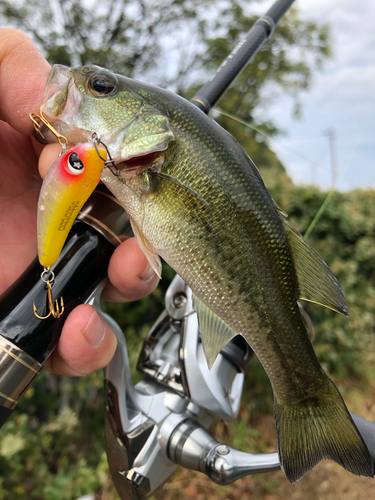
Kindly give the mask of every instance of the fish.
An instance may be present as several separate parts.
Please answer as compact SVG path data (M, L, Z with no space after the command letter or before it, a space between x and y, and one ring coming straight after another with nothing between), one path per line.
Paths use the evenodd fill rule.
M88 142L93 133L99 133L121 172L117 177L104 168L101 179L128 213L136 238L155 272L160 275L160 256L183 278L192 291L207 364L211 367L222 348L236 335L242 335L257 355L269 378L273 389L278 451L282 470L291 483L298 481L323 459L332 459L353 474L374 477L374 465L369 452L349 413L337 388L320 365L310 341L298 307L298 300L311 301L347 316L346 303L338 281L322 258L303 238L288 220L287 215L273 200L252 160L232 136L190 102L168 91L118 75L97 66L70 68L56 64L51 70L41 111L54 127L72 143Z

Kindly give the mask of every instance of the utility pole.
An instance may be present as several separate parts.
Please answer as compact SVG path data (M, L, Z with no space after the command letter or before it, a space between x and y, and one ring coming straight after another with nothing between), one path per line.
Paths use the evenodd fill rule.
M315 163L311 163L311 185L318 185L318 170Z
M338 167L337 160L336 137L336 133L334 129L330 128L326 133L325 135L327 135L329 140L330 158L331 176L332 186L336 186L338 179Z

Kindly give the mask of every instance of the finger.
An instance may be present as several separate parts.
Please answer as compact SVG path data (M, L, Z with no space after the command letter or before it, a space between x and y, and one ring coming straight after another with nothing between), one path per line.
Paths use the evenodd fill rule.
M9 123L12 127L20 132L31 135L33 131L33 125L28 115L31 111L38 112L43 99L44 88L50 71L50 66L29 37L22 32L14 29L0 28L0 70L1 74L0 85L0 95L7 98L0 100L0 119Z
M43 179L51 166L58 157L62 150L61 145L56 143L52 144L49 144L45 146L41 152L39 159L39 170L40 174Z
M117 345L116 337L103 319L93 307L88 305L80 305L71 312L65 322L58 344L57 349L47 360L44 366L48 370L60 375L75 376L83 376L94 372L104 367L109 363L113 356Z
M122 243L115 251L110 261L108 271L109 283L104 290L103 294L103 298L111 301L126 301L137 300L151 293L156 287L159 281L158 277L149 265L145 256L139 246L135 238L130 238Z

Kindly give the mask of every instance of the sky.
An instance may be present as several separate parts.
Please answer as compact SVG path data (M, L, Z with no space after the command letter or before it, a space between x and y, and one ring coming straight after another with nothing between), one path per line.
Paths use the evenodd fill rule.
M302 117L299 121L292 117L292 103L290 98L284 97L267 110L268 117L287 133L269 144L283 162L294 182L301 184L315 184L324 189L329 189L332 185L330 149L328 130L333 130L336 137L334 149L337 157L338 180L336 188L343 191L358 188L375 188L375 30L373 26L375 21L375 1L369 0L297 0L296 4L303 19L330 23L333 56L324 65L323 70L313 75L313 82L309 91L302 94ZM267 1L260 4L263 13L273 1Z

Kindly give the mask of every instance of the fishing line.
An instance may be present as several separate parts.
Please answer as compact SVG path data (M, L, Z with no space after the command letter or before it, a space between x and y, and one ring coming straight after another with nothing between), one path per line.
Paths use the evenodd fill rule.
M265 137L272 142L280 146L299 157L313 166L326 170L318 163L312 161L300 154L277 141L272 137L268 135L263 131L257 127L229 113L222 111L215 107L214 110L223 115L238 122L243 125L259 133Z
M322 161L314 162L292 149L279 142L272 137L268 135L263 131L257 127L229 113L224 112L217 108L214 108L214 110L223 115L238 122L243 125L259 133L265 137L270 141L299 157L310 164L311 166L316 167L322 170L326 173L329 173L329 170L322 166ZM344 170L339 179L340 180L344 179L350 183L350 178L345 178L344 175L347 170ZM321 135L313 138L305 139L303 140L315 140L319 138L323 138L325 136ZM327 155L324 153L322 159Z

